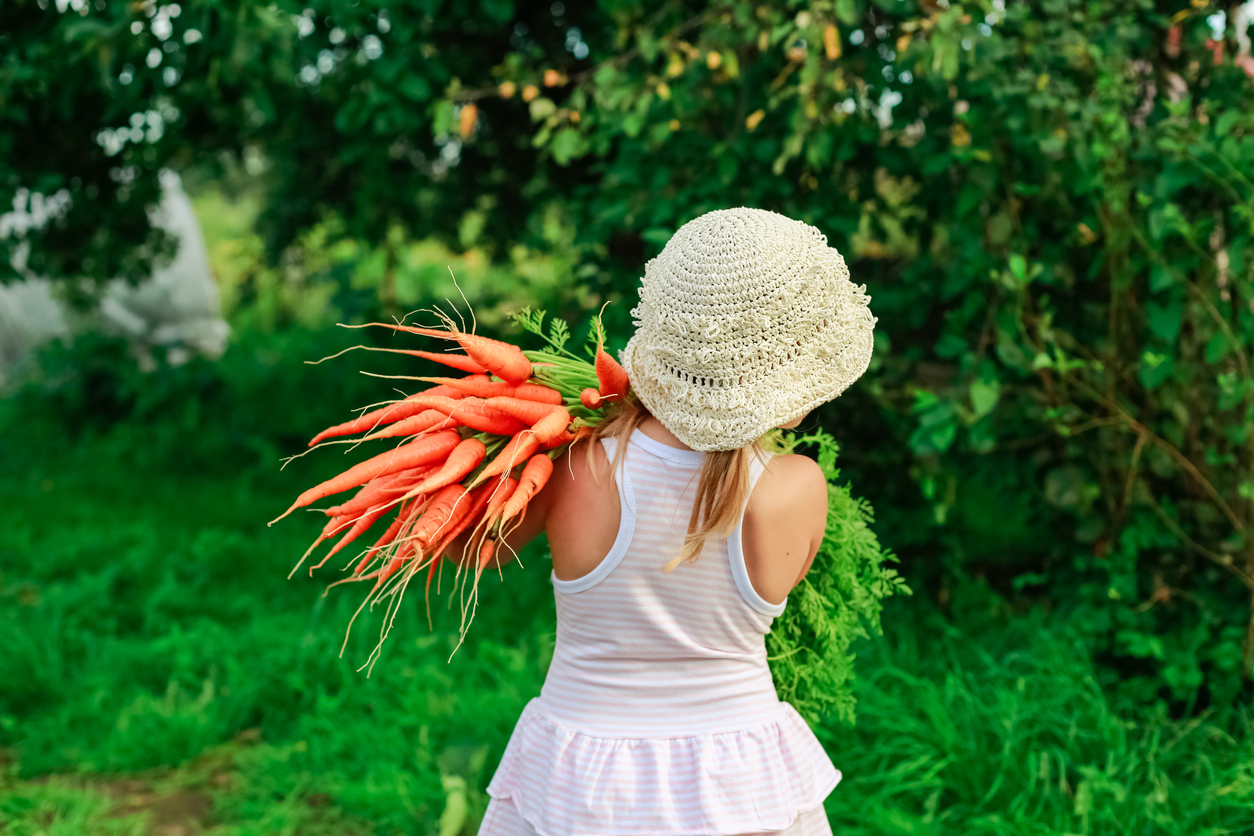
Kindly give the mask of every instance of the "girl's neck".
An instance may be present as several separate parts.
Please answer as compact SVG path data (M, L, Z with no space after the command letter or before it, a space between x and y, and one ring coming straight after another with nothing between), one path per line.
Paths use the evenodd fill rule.
M694 449L685 444L681 441L660 422L657 418L650 416L639 426L639 430L645 435L652 439L668 446L683 450L690 450Z

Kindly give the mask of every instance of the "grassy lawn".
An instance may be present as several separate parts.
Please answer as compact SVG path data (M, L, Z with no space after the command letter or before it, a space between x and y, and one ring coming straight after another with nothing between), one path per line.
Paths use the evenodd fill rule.
M378 619L358 622L342 658L337 655L359 591L340 588L321 598L322 580L285 576L318 527L299 515L269 529L266 525L314 475L304 461L281 473L269 466L214 473L171 456L135 456L132 429L72 445L39 445L7 430L0 448L0 631L0 832L7 834L471 834L486 802L484 789L521 708L540 688L553 640L553 608L542 551L484 585L474 631L450 662L458 613L433 606L434 630L428 630L421 594L411 596L371 677L357 671L377 637ZM955 598L958 624L945 620L920 597L889 601L885 637L859 645L859 721L855 729L827 724L819 733L845 779L827 802L834 831L843 834L1240 834L1254 832L1254 723L1247 709L1227 708L1182 721L1110 702L1100 672L1058 626L1037 613L1007 618L975 589Z

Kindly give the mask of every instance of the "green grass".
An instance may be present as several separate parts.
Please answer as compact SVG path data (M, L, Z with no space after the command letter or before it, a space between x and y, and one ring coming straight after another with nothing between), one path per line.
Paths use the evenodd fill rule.
M233 834L472 834L486 784L521 708L539 690L552 645L553 607L542 553L507 571L505 584L487 582L471 638L450 662L457 615L437 607L434 632L427 629L420 594L412 597L370 679L354 669L368 656L379 621L359 622L342 660L336 655L359 592L342 588L323 599L320 582L285 576L318 527L301 515L265 526L314 475L318 463L205 475L196 460L181 461L176 452L127 455L145 427L130 426L72 444L47 444L37 426L21 439L9 428L0 448L0 625L0 833L131 834L166 832ZM859 645L858 725L824 724L819 734L845 778L827 803L834 831L843 834L1172 834L1206 836L1254 833L1254 725L1247 708L1228 707L1182 722L1112 702L1106 676L1063 631L1039 613L1007 618L988 615L991 601L972 589L955 599L956 624L948 623L919 597L888 602L885 637Z

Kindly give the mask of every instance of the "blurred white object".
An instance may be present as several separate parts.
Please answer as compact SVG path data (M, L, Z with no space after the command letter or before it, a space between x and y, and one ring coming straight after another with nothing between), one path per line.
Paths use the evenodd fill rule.
M31 349L53 338L72 336L74 331L91 330L131 337L141 366L151 364L151 347L165 346L172 362L181 362L195 352L217 358L225 349L230 326L221 318L218 291L211 275L205 243L191 203L176 172L161 172L162 201L153 214L152 223L179 238L178 252L170 264L155 270L151 278L134 287L118 280L109 284L98 308L88 317L73 316L54 294L52 282L29 274L24 281L0 286L0 383L4 382L5 372ZM14 210L0 217L0 230L42 223L37 211L27 212L24 196L15 202ZM15 260L15 265L21 272L23 266Z

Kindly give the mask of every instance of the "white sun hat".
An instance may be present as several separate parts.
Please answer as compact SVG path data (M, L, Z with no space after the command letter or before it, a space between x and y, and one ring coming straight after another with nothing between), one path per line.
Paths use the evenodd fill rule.
M633 390L650 413L686 445L701 451L733 450L750 445L772 428L796 419L820 404L836 397L866 371L872 352L874 323L864 286L853 286L843 258L815 227L766 210L735 208L710 212L681 226L656 258L648 261L633 314L637 330L621 356Z

